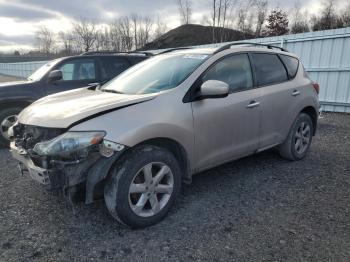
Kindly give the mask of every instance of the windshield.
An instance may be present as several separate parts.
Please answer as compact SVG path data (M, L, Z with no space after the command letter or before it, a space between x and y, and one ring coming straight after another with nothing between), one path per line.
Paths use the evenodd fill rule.
M28 80L33 81L37 81L41 80L42 77L50 70L59 62L63 59L55 59L57 60L53 60L45 64L38 69L31 75L28 78Z
M160 55L144 61L129 69L107 83L102 87L102 91L129 94L144 94L155 93L174 88L180 84L200 65L204 62L208 55L198 54L171 54L167 55Z

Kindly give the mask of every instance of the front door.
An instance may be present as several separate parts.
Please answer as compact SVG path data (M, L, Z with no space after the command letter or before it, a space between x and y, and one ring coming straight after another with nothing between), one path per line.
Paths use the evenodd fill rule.
M202 170L256 151L259 143L260 108L259 103L261 94L259 89L254 89L252 73L250 62L247 54L234 54L221 59L208 69L203 75L200 84L208 80L218 80L228 83L230 90L230 94L224 98L208 99L192 102L195 136L196 170Z
M46 85L47 89L47 95L51 94L78 88L84 87L91 83L97 82L97 73L95 59L93 58L78 58L72 59L64 62L53 69L54 70L62 70L63 79L58 81L53 82Z

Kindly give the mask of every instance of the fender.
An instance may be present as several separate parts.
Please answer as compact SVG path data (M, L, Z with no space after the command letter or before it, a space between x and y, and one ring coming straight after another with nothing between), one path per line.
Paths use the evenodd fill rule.
M94 192L95 188L98 183L106 178L112 166L121 156L127 149L122 150L124 151L117 152L112 156L108 158L102 158L96 162L88 172L86 180L86 185L85 204L90 204L94 202Z
M4 105L2 104L17 103L27 103L28 105L34 102L35 101L32 97L24 96L13 96L15 97L5 98L0 98L0 106Z
M282 132L283 132L284 136L283 137L283 142L286 137L287 137L288 133L296 118L304 108L309 107L313 107L317 113L318 111L318 102L313 98L308 96L301 100L294 106L290 108L289 109L286 113L286 118L283 119L289 119L288 123L286 123L285 127Z

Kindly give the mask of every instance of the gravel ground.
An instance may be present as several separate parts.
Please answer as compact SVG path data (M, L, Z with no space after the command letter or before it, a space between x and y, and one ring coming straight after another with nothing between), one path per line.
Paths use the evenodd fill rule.
M131 230L122 227L112 219L101 201L89 206L78 204L73 209L61 199L45 192L35 182L17 175L16 165L6 150L0 150L0 261L89 261L93 260L110 261L269 261L350 261L350 115L336 114L326 114L320 121L318 133L314 139L311 151L304 160L297 162L289 162L282 159L273 151L266 152L230 163L195 176L192 186L183 186L183 191L176 205L162 222L152 227L141 230Z

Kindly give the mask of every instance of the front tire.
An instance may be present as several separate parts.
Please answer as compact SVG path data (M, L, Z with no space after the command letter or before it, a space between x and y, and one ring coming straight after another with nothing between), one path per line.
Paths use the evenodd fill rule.
M314 128L313 123L311 118L308 114L302 113L297 117L290 130L287 138L284 143L279 146L279 152L282 157L288 160L294 161L303 159L306 155L310 147L312 141L312 137L314 133Z
M146 145L137 147L125 156L114 165L108 178L105 185L104 195L106 206L112 216L123 224L133 228L143 228L157 223L163 219L173 204L180 191L181 185L181 172L177 161L172 153L165 149L159 147Z
M8 108L1 110L0 111L0 147L5 147L9 145L9 137L7 136L7 132L10 126L11 127L17 120L17 115L21 112L22 108L14 107L12 108Z

